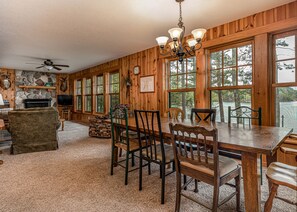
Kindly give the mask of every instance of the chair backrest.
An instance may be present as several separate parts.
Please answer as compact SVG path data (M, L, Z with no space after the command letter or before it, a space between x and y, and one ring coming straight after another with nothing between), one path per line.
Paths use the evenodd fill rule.
M258 109L258 110L245 106L241 106L234 109L233 108L232 110L230 105L228 108L228 125L232 124L231 123L231 118L236 119L238 125L239 124L243 124L243 127L246 123L246 119L247 120L250 127L252 123L251 122L252 120L256 120L258 121L258 125L261 126L262 124L262 111L260 106Z
M121 143L126 144L129 150L129 138L128 131L129 133L128 124L128 112L127 107L126 107L122 105L117 105L111 108L110 109L111 128L112 136L112 140L113 144L117 143Z
M218 144L217 139L218 133L217 128L213 127L209 130L201 126L187 126L180 124L174 124L170 123L169 125L171 133L171 141L173 146L175 162L177 171L180 172L180 167L183 166L183 163L187 163L195 166L200 165L206 167L214 172L215 179L219 174L218 159L219 161L218 150Z
M161 123L160 118L160 113L159 111L147 110L134 110L136 125L139 141L139 146L140 146L142 150L142 154L144 157L154 161L158 161L157 155L161 155L163 161L164 159L165 161L165 153L163 140L162 135Z
M196 108L192 108L191 111L191 120L193 120L195 114L195 118L196 116L200 122L202 120L207 121L209 119L210 121L215 122L216 116L216 109L204 109ZM203 119L201 116L201 114L204 114L205 116Z
M183 119L185 118L184 111L182 109L178 108L168 108L167 112L169 113L170 118L175 119L175 120L179 119L179 116L182 120Z

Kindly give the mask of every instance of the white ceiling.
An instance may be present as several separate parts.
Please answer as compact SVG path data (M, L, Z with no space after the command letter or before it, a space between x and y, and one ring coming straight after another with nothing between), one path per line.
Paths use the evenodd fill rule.
M54 63L71 65L69 69L64 67L62 72L74 72L152 47L156 45L155 37L168 34L166 30L177 25L179 12L178 4L173 0L0 0L0 67L28 70L36 70L35 67L42 63L42 59L37 58L52 59ZM183 20L186 27L186 34L189 34L191 30L200 27L209 28L241 18L249 15L285 4L295 0L186 0L182 3L183 13ZM35 65L26 63L37 63Z

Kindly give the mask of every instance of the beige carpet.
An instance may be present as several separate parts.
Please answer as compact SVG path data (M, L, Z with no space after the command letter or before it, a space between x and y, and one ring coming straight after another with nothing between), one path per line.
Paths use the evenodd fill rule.
M7 212L14 211L89 211L174 211L175 197L175 175L173 174L167 177L165 206L160 204L160 182L158 167L153 167L153 174L149 177L145 169L143 188L142 192L138 191L138 172L132 172L129 176L129 183L126 187L124 184L124 169L116 167L114 176L110 176L110 160L111 152L109 139L100 139L88 137L88 128L82 125L70 122L65 122L65 131L59 131L59 150L55 151L22 154L20 155L10 155L8 147L2 147L3 153L0 157L5 162L0 167L0 211ZM210 186L200 183L199 186L199 194L195 196L205 203L211 204L212 198L212 191ZM203 207L183 198L182 201L182 211L208 211ZM279 200L275 200L273 211L296 211L296 207L284 203ZM296 194L292 189L282 188L279 191L279 195L290 197L292 200L297 199ZM235 207L235 197L230 201L221 207L221 211L234 211ZM231 188L223 186L220 193L222 199L231 192ZM262 187L262 201L267 199L267 181ZM241 207L244 211L243 195ZM187 192L194 194L191 190Z

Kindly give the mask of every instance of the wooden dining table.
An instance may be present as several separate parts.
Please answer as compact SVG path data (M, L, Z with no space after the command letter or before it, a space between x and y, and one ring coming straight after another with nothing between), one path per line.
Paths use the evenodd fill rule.
M267 161L267 166L272 162L276 161L277 157L277 150L282 143L294 129L266 126L259 126L255 125L249 126L245 126L234 124L228 125L227 123L211 122L204 122L206 121L199 122L188 120L187 119L178 121L167 118L161 118L161 123L162 133L164 138L170 138L171 136L169 126L169 122L174 124L178 123L190 126L203 126L208 129L217 128L218 130L218 145L220 149L241 153L243 176L245 207L245 211L250 212L256 212L261 211L261 190L260 167L260 155L266 155ZM128 117L128 128L131 130L136 130L135 117Z

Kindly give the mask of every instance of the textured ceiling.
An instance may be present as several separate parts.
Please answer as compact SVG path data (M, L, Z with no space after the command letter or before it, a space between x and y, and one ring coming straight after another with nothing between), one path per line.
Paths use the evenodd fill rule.
M64 68L62 72L74 72L152 47L156 45L155 37L168 34L166 30L177 25L178 19L178 4L173 0L52 0L48 1L42 0L0 0L0 67L28 70L37 70L34 68L43 62L38 58L50 59L59 64L68 64L71 68ZM183 20L186 27L186 34L189 34L191 30L200 27L209 28L288 3L295 0L189 0L185 0L183 4ZM37 63L35 65L26 63Z

